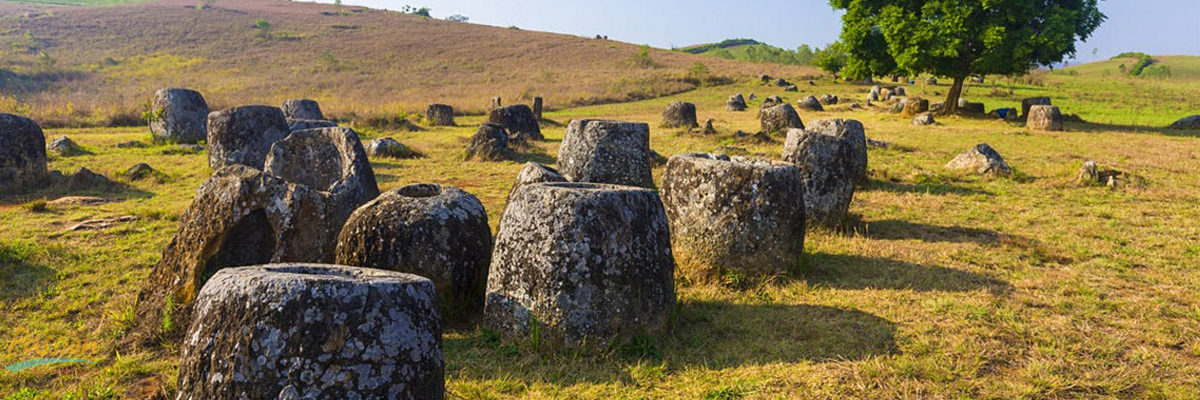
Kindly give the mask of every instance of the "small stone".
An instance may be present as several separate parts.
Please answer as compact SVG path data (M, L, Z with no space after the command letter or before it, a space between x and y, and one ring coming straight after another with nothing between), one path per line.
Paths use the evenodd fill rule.
M935 124L936 122L931 112L927 112L919 115L915 117L912 121L912 125L919 126L926 126Z
M810 111L815 111L819 112L824 111L823 107L820 101L814 96L809 95L805 98L797 103L799 108L803 110Z
M487 215L483 205L476 197L456 187L431 184L414 184L388 191L356 210L346 222L338 238L335 259L338 264L409 273L428 278L434 282L442 315L450 319L458 319L482 308L493 243Z
M800 117L793 107L789 104L782 104L760 110L760 123L762 132L769 134L785 133L790 129L803 129L804 125Z
M891 145L889 142L871 139L872 138L867 138L866 141L867 146L870 147L882 149L887 149L891 147Z
M1063 116L1057 106L1043 105L1034 105L1029 110L1027 121L1027 125L1030 129L1044 131L1063 131Z
M137 163L122 173L121 175L130 180L134 181L138 181L150 178L155 178L157 181L162 182L165 175L155 169L146 163Z
M153 115L150 121L150 129L156 140L172 143L194 144L207 138L207 120L209 113L209 107L201 94L193 90L176 88L168 88L156 91L152 105Z
M317 102L313 100L305 99L292 99L284 102L281 109L286 119L291 120L326 120Z
M431 126L455 126L454 115L454 111L451 106L443 104L430 104L427 109L426 114L426 123Z
M986 175L998 175L1005 176L1010 175L1012 171L1008 164L1004 161L1000 154L984 142L984 144L980 144L969 150L957 156L945 166L950 169L966 171Z
M835 105L839 103L839 97L831 94L824 94L819 99L820 104L827 105Z
M674 101L668 105L662 114L662 122L660 126L670 128L682 128L689 129L698 127L696 112L696 108L693 103Z
M706 120L703 128L702 133L706 135L712 135L718 133L714 126L714 120L710 118Z
M537 140L544 140L538 121L529 107L525 105L514 105L512 106L504 107L493 109L489 115L488 122L498 124L504 127L508 134L510 139L514 141Z
M557 156L557 165L560 171L571 180L577 182L587 182L644 187L653 187L650 160L649 133L649 125L644 123L596 120L573 120L569 124Z
M445 393L441 319L436 304L435 284L419 276L383 270L319 264L273 264L218 270L199 293L195 318L181 344L178 385L179 393L198 399L382 399L387 398L442 399Z
M672 249L681 275L697 281L712 281L734 270L758 277L787 274L788 268L797 266L803 255L805 224L804 188L799 169L794 165L766 160L716 154L686 154L671 157L663 177L662 198L670 225Z
M82 148L67 136L61 136L51 141L48 147L49 150L59 156L63 157L67 157L85 154L88 154Z
M387 137L385 138L379 138L369 141L365 148L365 150L369 158L397 158L404 159L417 157L417 153L393 138Z
M894 89L894 95L897 96L907 96L906 89L905 87L897 87L895 88Z
M786 92L798 92L798 87L794 85L789 85L784 88L785 93Z
M112 184L111 180L104 176L93 172L85 167L81 167L70 177L69 185L74 188L81 189L100 189L108 186Z
M478 129L468 144L467 153L467 159L475 158L485 161L496 161L511 158L513 154L509 144L509 138L508 133L502 125L494 123L484 123Z

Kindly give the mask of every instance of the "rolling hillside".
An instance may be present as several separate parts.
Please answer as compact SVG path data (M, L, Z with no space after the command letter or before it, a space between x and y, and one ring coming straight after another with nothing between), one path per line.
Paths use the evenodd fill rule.
M817 73L813 69L732 61L656 49L643 50L637 45L564 35L446 21L381 10L272 0L217 0L205 9L196 0L166 0L105 7L68 7L0 2L0 69L0 99L0 110L29 114L44 123L103 123L114 115L135 119L155 89L168 86L192 87L204 92L213 109L241 104L277 104L286 98L304 96L319 100L331 114L390 114L423 110L428 102L446 102L465 112L482 112L491 97L502 96L508 103L542 95L550 108L656 97L692 89L695 85L684 80L687 69L701 61L714 77L745 78L764 73L785 77ZM255 27L260 19L269 29Z
M811 60L812 53L808 54L808 59L792 50L784 49L750 39L731 39L716 43L701 44L685 47L678 50L686 53L703 55L723 59L787 65L807 65Z

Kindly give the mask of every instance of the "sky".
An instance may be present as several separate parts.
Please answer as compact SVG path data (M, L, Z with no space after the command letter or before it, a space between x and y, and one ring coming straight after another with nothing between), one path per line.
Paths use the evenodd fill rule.
M662 48L680 47L735 38L749 38L780 47L794 49L803 44L819 47L836 40L841 28L841 13L834 11L826 0L742 0L738 1L686 0L343 0L344 4L397 10L406 5L429 7L434 18L444 18L455 14L466 16L474 23L585 36L607 35L610 39ZM1125 51L1140 51L1155 55L1200 55L1200 0L1101 0L1100 5L1108 19L1087 42L1078 44L1076 60L1083 62L1107 58Z

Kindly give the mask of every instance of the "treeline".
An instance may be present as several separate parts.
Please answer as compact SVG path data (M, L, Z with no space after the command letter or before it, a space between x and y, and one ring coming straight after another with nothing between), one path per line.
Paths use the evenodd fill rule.
M1140 52L1124 52L1111 59L1119 59L1132 58L1137 60L1133 65L1128 67L1123 63L1118 66L1123 74L1135 77L1143 77L1166 78L1171 76L1171 71L1169 66L1160 64L1154 64L1157 62L1150 55Z
M732 60L789 65L812 65L821 66L821 60L837 62L839 58L844 58L844 53L836 42L823 48L814 49L808 45L801 45L795 50L789 50L762 43L752 39L729 39L721 42L688 47L679 50L687 53L704 55Z

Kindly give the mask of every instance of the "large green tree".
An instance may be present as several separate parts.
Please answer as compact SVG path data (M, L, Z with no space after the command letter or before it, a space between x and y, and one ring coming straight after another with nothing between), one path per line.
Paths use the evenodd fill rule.
M969 76L991 74L1016 75L1038 66L1050 66L1076 54L1076 41L1086 40L1107 17L1098 9L1098 0L830 0L832 7L845 11L841 38L849 57L844 73L861 78L928 73L954 79L946 100L946 111L955 113L964 82Z

